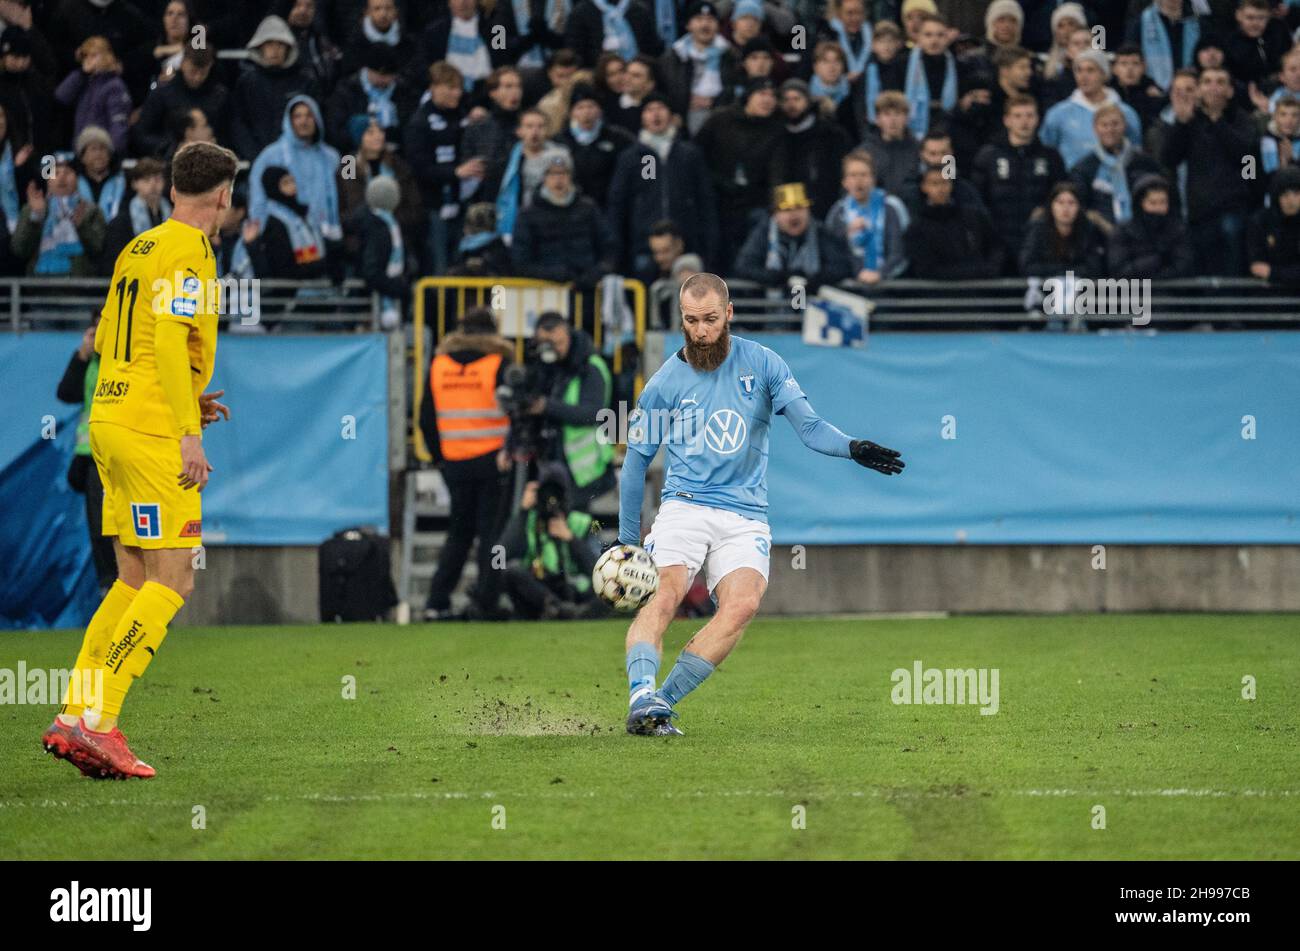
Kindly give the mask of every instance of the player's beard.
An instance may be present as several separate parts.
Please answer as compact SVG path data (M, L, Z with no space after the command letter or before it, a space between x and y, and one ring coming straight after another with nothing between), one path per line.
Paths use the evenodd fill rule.
M713 343L698 344L693 341L689 335L685 335L685 357L691 367L702 372L709 372L717 369L725 360L729 354L730 342L729 328L725 323L718 338Z

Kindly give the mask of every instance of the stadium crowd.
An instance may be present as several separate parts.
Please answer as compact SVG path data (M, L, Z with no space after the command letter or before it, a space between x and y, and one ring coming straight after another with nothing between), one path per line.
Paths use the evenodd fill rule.
M816 282L1102 273L1120 278L1247 274L1282 283L1300 281L1300 8L1267 0L1098 0L1092 3L1001 0L791 0L275 0L178 0L0 0L0 206L11 240L0 243L0 275L107 275L125 243L168 215L168 160L181 143L203 139L231 146L248 166L217 245L222 275L295 279L361 277L399 315L413 274L521 275L590 286L609 273L668 284L699 268L779 287L795 276Z

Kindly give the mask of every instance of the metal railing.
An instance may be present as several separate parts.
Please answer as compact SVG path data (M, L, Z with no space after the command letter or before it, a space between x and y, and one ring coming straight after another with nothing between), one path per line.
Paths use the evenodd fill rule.
M337 286L327 281L303 281L259 279L257 287L260 303L256 322L263 326L280 326L288 328L310 324L326 328L353 329L359 325L371 329L378 328L378 297L365 289L364 282L353 278ZM107 297L110 278L26 278L0 279L0 314L7 314L9 327L15 332L37 329L79 329L86 325L91 312L101 309ZM223 316L223 323L241 318Z
M1059 321L1076 331L1133 325L1132 314L1047 314L1044 308L1042 280L1028 278L943 282L896 279L873 287L847 281L838 287L868 298L874 305L870 323L873 329L970 329L974 327L1033 327ZM1265 327L1300 328L1300 289L1278 287L1256 279L1204 277L1152 282L1146 308L1150 327L1176 328L1202 324L1224 328ZM792 308L788 289L769 289L745 280L729 280L737 321L757 326L784 327L799 325L803 316Z

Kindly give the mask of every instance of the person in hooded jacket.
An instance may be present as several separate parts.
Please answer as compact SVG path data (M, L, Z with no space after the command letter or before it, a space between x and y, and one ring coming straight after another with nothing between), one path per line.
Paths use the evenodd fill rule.
M1248 261L1251 275L1274 284L1292 287L1300 286L1300 167L1292 165L1283 168L1274 175L1271 184L1269 206L1258 210L1252 217L1248 231Z
M297 198L309 208L313 224L328 241L336 241L342 237L336 176L340 163L339 152L324 142L320 108L310 96L300 95L290 99L283 109L281 135L258 155L250 170L250 217L262 222L267 196L263 189L263 171L270 166L284 167L291 172L297 184Z
M245 237L256 276L264 278L300 281L329 279L337 283L342 279L344 262L338 242L328 240L315 222L309 206L299 198L295 176L284 166L268 165L260 170L259 190L263 196L261 217L252 219L260 224L250 244Z
M1168 279L1192 276L1195 272L1194 252L1189 242L1187 229L1181 217L1171 213L1171 189L1168 181L1161 176L1149 175L1138 180L1133 189L1134 213L1131 220L1117 228L1112 238L1108 255L1111 276L1130 278Z
M970 203L953 202L954 181L946 176L942 168L930 166L922 174L920 189L925 201L917 209L904 239L907 257L911 260L911 275L921 279L948 280L995 278L1001 272L1004 250L983 208Z
M318 92L315 76L298 61L297 39L282 18L268 15L260 24L246 46L251 54L236 82L231 102L231 146L241 158L253 160L282 133L282 123L279 119L287 102L297 96L316 96Z

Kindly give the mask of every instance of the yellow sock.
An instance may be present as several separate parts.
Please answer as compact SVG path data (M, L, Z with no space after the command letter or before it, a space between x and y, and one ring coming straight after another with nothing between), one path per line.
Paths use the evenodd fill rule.
M96 704L95 673L102 665L119 621L137 595L137 589L131 587L120 580L116 580L107 592L89 623L64 698L60 714L74 719L81 716L86 707Z
M160 583L146 581L119 621L103 664L104 693L101 713L104 718L115 724L126 695L134 679L142 675L167 634L168 625L184 602L180 595ZM92 729L100 728L87 720Z

